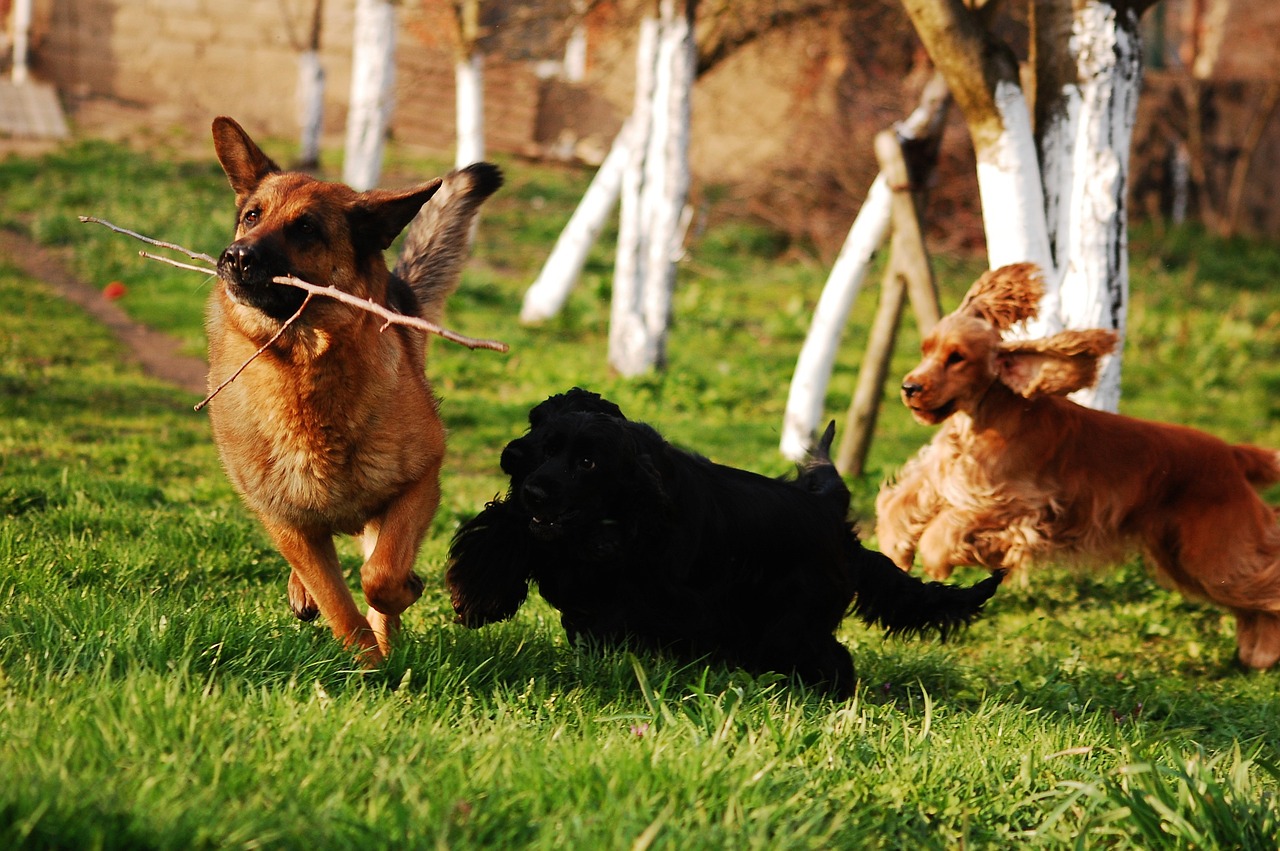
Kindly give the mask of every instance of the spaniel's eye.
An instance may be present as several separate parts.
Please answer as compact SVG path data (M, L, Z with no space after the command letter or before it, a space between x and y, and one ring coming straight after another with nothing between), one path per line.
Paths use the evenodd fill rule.
M959 351L953 351L946 357L945 364L948 366L953 366L961 363L964 361L964 357Z
M586 457L579 458L578 465L579 469L586 471L594 470L596 465L593 459Z

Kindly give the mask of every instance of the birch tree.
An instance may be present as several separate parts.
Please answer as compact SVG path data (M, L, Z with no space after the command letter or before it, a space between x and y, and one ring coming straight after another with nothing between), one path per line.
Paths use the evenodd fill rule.
M1030 72L1034 83L1034 104L1025 93L1014 53L985 26L983 10L968 7L963 0L902 0L914 26L964 114L973 142L990 267L1029 260L1044 270L1046 293L1037 322L1027 332L1036 336L1067 328L1109 328L1124 334L1128 294L1126 190L1129 170L1129 151L1141 79L1139 15L1156 0L1037 0L1031 4ZM1120 361L1118 354L1106 360L1096 387L1077 396L1083 403L1114 411L1119 405Z
M697 0L659 0L657 18L643 21L637 63L636 107L631 118L637 139L622 178L619 241L615 265L608 362L622 375L636 375L665 365L665 349L678 256L683 237L682 218L689 187L688 153L691 93L696 59L692 30Z
M392 112L395 74L395 52L396 18L394 5L386 0L356 0L350 102L347 124L343 180L354 188L361 191L373 188L379 180L387 130Z
M323 11L323 0L313 0L308 31L305 39L298 37L295 33L293 20L286 5L282 5L291 44L298 53L298 73L296 94L299 128L299 151L297 164L299 168L314 169L319 165L320 141L323 126L323 115L325 88L325 72L319 57Z
M461 0L455 4L457 31L457 52L455 58L455 80L456 92L455 103L457 135L455 167L460 168L485 158L484 119L484 57L479 45L481 33L481 0Z

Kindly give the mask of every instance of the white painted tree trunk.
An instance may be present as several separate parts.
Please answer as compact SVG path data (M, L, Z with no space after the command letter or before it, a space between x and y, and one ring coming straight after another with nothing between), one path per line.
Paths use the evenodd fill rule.
M574 83L580 83L586 78L587 54L587 30L580 18L582 9L575 9L575 13L579 15L579 21L574 25L566 44L563 66L563 74L566 81ZM574 5L581 6L586 4L579 3Z
M797 360L785 410L780 449L785 457L798 462L805 457L823 413L826 393L842 334L871 260L884 241L889 228L891 203L891 192L884 177L879 174L874 181L834 264L816 307L806 339Z
M13 50L11 76L12 82L16 85L23 85L28 80L28 58L29 34L32 17L32 0L15 0L13 8Z
M645 158L653 117L653 103L660 24L655 18L641 21L637 46L636 77L633 112L630 119L635 140L626 162L621 183L619 229L612 293L608 354L610 364L622 371L620 364L631 364L637 361L644 344L645 329L640 304L647 252L642 250L644 234L641 200L644 188Z
M609 152L558 239L537 279L525 294L520 317L522 322L535 323L550 319L559 313L580 276L590 252L617 204L621 191L625 167L635 148L635 121L631 118L620 130Z
M484 123L483 55L475 49L455 64L456 97L457 144L455 167L460 168L483 160L485 156Z
M886 238L891 221L892 191L882 173L874 180L828 277L794 370L783 421L780 449L784 456L794 461L802 461L822 420L826 393L845 325L871 260ZM951 98L945 80L936 74L922 92L920 104L897 127L896 132L904 140L940 139Z
M299 162L307 166L313 166L319 162L320 140L323 124L323 114L325 75L317 50L310 49L300 53L298 61L297 99L300 136Z
M1030 113L1021 88L1006 80L996 84L994 99L1002 127L1002 133L975 142L977 173L990 267L995 268L1012 263L1030 261L1039 264L1047 280L1054 275L1044 211L1044 195Z
M986 28L983 13L956 0L902 0L917 31L963 107L974 143L991 267L1028 259L1043 267L1047 292L1038 317L1025 331L1034 336L1067 328L1113 328L1123 333L1127 306L1127 221L1125 202L1129 150L1141 76L1141 56L1138 17L1156 0L1036 0L1032 31L1032 65L1036 81L1035 147L1017 69L1008 50ZM1119 400L1120 357L1105 362L1096 390L1076 395L1080 402L1114 410Z
M393 4L384 0L357 0L355 17L350 106L348 115L343 180L357 190L367 190L376 186L380 176L386 132L393 106L395 61L395 10Z
M682 216L687 199L690 180L688 159L691 113L690 109L695 60L692 32L688 18L675 12L673 2L664 2L663 34L660 40L654 101L654 119L646 161L645 191L642 197L648 229L648 253L643 284L642 308L646 333L643 361L623 374L635 374L665 365L667 336L683 235Z
M1128 301L1128 253L1126 199L1130 146L1141 82L1141 49L1136 12L1120 12L1107 2L1074 3L1070 52L1075 61L1075 82L1062 87L1048 123L1040 132L1048 230L1054 255L1060 259L1060 290L1041 309L1058 309L1058 327L1113 329L1125 336ZM1105 358L1095 387L1074 393L1072 398L1093 408L1117 411L1120 397L1120 357Z

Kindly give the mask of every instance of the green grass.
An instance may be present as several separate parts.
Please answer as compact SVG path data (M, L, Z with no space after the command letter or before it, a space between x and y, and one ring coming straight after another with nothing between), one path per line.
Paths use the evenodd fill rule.
M442 508L419 562L429 590L406 617L405 641L382 671L356 671L325 629L295 622L284 603L286 566L226 483L194 399L137 373L105 330L0 259L0 832L1 848L305 848L426 847L641 848L1274 847L1279 815L1277 675L1237 671L1230 617L1156 587L1136 563L1089 575L1049 569L998 594L985 618L954 642L888 641L850 620L842 630L863 678L855 699L839 705L772 677L567 646L553 611L535 599L511 622L470 632L453 625L439 570L453 527L504 487L496 457L534 402L577 383L601 391L680 442L722 461L776 474L789 467L775 451L786 388L825 270L790 257L776 236L741 221L716 224L694 244L677 293L668 372L632 381L611 375L604 364L611 254L603 240L562 317L536 329L516 322L520 299L585 182L585 174L509 161L509 184L487 209L473 263L447 317L451 328L511 343L508 356L434 343L429 364L451 433ZM1133 292L1124 407L1135 414L1193 423L1229 438L1280 446L1279 250L1255 243L1220 243L1194 231L1134 233ZM0 222L58 248L86 280L127 282L126 309L201 348L204 281L137 258L134 242L74 220L86 213L215 253L230 231L231 194L217 168L86 142L40 160L0 161ZM890 397L855 502L867 517L879 480L929 437ZM860 298L832 383L827 409L838 418L851 392L873 298ZM945 305L954 305L977 264L938 258ZM404 157L388 183L407 183L444 167ZM906 327L892 371L900 375L913 363L914 331Z

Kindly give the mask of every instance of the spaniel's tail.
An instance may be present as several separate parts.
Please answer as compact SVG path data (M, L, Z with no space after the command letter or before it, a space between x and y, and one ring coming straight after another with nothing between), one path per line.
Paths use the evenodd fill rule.
M1248 482L1256 488L1263 488L1280 482L1280 454L1272 450L1250 445L1236 445L1231 447L1236 463Z
M914 634L935 633L944 640L953 632L965 626L981 612L987 600L991 598L1004 578L1004 570L996 571L989 577L969 587L924 581L898 568L889 558L878 552L864 550L855 571L856 595L852 612L867 623L879 626L894 634Z

